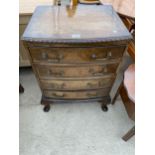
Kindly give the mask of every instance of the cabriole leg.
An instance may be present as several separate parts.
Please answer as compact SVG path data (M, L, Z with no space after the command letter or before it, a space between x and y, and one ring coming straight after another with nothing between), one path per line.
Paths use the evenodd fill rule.
M108 111L108 109L107 105L110 104L111 100L110 96L108 96L104 98L101 102L102 103L101 107L104 112Z
M48 112L50 109L50 103L52 102L50 102L43 97L42 96L41 103L43 105L44 105L43 111L46 112Z

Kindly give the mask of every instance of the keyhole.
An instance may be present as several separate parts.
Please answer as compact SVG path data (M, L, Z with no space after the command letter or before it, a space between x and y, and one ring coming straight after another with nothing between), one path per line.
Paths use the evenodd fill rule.
M45 59L46 59L48 55L46 54L48 53L43 52L42 54L42 58Z
M92 57L94 60L96 58L96 54L92 54L91 58Z
M110 52L108 52L107 56L110 58L112 55L112 53Z

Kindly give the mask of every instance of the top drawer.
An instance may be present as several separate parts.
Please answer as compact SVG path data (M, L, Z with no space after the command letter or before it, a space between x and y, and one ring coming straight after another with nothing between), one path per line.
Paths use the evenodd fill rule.
M116 59L122 57L123 53L125 49L125 46L117 46L113 47L95 47L77 48L61 48L50 48L32 47L28 49L30 49L30 53L32 57L33 62L40 62L40 61L48 63L85 63L100 62L111 59Z

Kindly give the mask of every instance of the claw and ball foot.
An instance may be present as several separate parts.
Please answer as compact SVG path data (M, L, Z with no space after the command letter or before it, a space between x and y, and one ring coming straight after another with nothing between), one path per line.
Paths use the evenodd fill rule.
M50 109L50 104L46 104L43 109L44 112L48 112Z
M107 105L110 104L111 100L110 96L108 96L104 98L101 102L102 103L101 108L105 113L106 111L107 113L108 109Z
M108 111L108 107L105 105L103 103L101 107L104 112L107 112Z
M43 111L46 112L48 112L50 109L50 102L43 97L42 97L41 101L41 105L44 105Z

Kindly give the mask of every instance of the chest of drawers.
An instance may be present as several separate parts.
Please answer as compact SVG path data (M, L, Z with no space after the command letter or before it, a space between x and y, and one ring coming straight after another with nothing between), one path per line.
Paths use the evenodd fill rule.
M106 106L110 101L109 94L115 79L117 69L127 45L131 38L131 36L111 6L87 6L79 5L74 8L66 9L70 6L41 6L37 7L23 35L22 39L27 51L37 80L42 92L42 96L41 103L45 105L44 111L48 111L50 108L50 103L60 101L60 102L79 101L101 101L103 104L103 110L107 110Z

